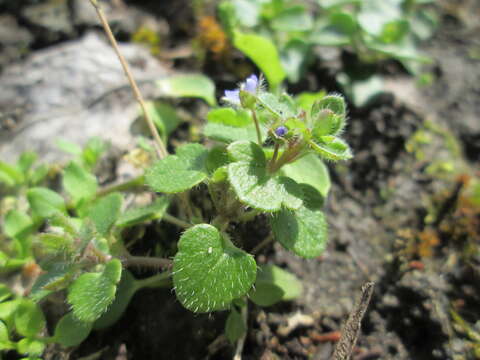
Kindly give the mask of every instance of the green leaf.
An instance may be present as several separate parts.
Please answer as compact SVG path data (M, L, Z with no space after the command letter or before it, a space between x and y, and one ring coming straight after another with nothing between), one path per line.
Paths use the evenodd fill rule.
M22 299L17 308L14 316L14 320L16 331L21 335L27 337L33 337L39 333L46 325L45 318L43 313L39 306L32 301L24 298Z
M178 244L178 251L174 258L173 269L173 280L177 297L184 307L194 312L208 312L226 309L234 299L247 293L255 280L256 274L256 264L253 256L236 247L213 226L205 224L201 224L188 229L181 237Z
M164 196L156 198L152 204L145 206L134 208L129 209L122 214L117 221L116 225L120 227L128 227L143 223L157 219L161 219L165 213L167 209L170 204L170 198Z
M241 51L255 63L265 75L272 89L273 88L277 88L284 79L286 75L280 61L280 58L277 49L270 39L267 38L260 35L252 34L245 34L235 30L234 34L234 38L233 42L235 47Z
M117 293L113 302L105 313L100 316L95 322L93 326L95 330L106 328L116 323L120 318L123 314L127 307L131 299L135 293L138 289L136 282L134 278L128 270L124 270L122 273L122 277L120 282L117 287Z
M25 338L20 340L17 344L17 351L22 354L27 354L31 356L41 356L45 348L45 344L42 341L34 339L29 338ZM30 356L28 359L32 359Z
M80 276L69 288L67 298L73 309L73 315L79 320L85 322L92 322L99 318L108 308L113 301L115 297L117 286L116 286L120 279L122 267L121 262L117 259L113 259L106 264L102 273L86 273Z
M282 176L276 174L272 175L267 172L267 164L265 156L262 149L253 142L239 141L228 146L228 150L230 157L234 162L228 165L228 178L236 194L242 202L256 209L271 212L278 211L283 208L296 209L302 205L302 191L298 184L292 179Z
M246 110L240 109L236 110L232 108L218 108L210 111L207 115L208 122L204 129L205 136L215 140L228 143L239 140L244 140L255 141L257 138L255 126L250 114ZM262 136L266 134L266 129L261 125Z
M328 170L323 161L313 154L309 154L292 163L283 166L281 170L285 176L293 179L299 184L308 184L318 191L323 197L326 197L331 185L330 178Z
M285 301L292 300L299 297L301 295L303 288L301 281L294 275L274 265L263 265L258 269L257 279L254 287L250 292L249 296L252 301L258 305L263 306L270 306L280 301Z
M92 328L92 323L88 322L83 322L79 320L70 312L65 315L60 319L55 328L54 335L54 341L64 347L69 347L79 345L82 341L86 339L90 332Z
M6 300L11 297L12 297L12 293L8 286L0 283L0 302L2 302Z
M80 146L76 144L63 139L57 139L56 142L57 147L63 151L70 154L75 155L79 155L83 152Z
M199 144L186 144L178 148L176 155L170 155L154 164L146 173L146 182L155 192L174 193L183 192L199 184L207 178L207 171L205 168L205 160L208 154L208 150Z
M323 212L318 209L304 206L295 211L283 210L277 213L274 213L270 220L271 226L276 239L288 250L293 251L295 254L304 258L313 258L318 256L325 250L327 241L327 224Z
M39 156L34 152L28 151L23 153L22 153L17 163L17 167L24 173L28 172Z
M281 301L284 294L283 290L281 288L270 282L260 282L256 281L254 288L250 291L249 296L250 300L256 304L260 306L266 307L271 306Z
M233 344L243 336L246 332L246 325L240 313L233 306L226 321L225 328L225 334L228 340Z
M8 212L5 216L4 223L4 231L7 236L14 238L25 232L27 230L32 227L33 223L31 218L25 213L18 210L13 209Z
M92 207L89 212L88 217L92 220L95 225L96 229L101 236L106 236L109 232L111 228L120 216L123 199L122 195L119 193L112 193L99 199Z
M88 200L92 199L95 195L97 190L97 181L95 176L87 171L81 166L72 160L64 170L63 179L63 186L65 190L69 195L76 204L79 200Z
M215 84L207 77L200 74L185 74L183 75L177 75L158 80L156 84L161 91L163 96L174 97L189 97L200 98L206 101L210 106L214 106L216 104L215 95Z
M181 121L173 107L165 103L158 101L150 101L145 103L146 109L149 116L155 124L158 129L164 140L169 136L171 132L177 128Z
M339 138L332 136L322 136L317 140L316 138L316 142L312 141L308 142L313 150L327 160L334 161L343 160L347 160L353 157L353 155L348 145L344 141Z
M40 275L37 279L32 287L29 298L35 302L38 302L53 292L61 290L66 288L70 283L74 277L75 269L73 265L57 262L53 266L49 268L47 272Z
M14 186L23 183L24 179L24 177L22 173L17 169L13 166L4 162L0 161L0 183L4 183L8 186Z
M370 0L362 2L361 10L357 17L359 23L363 30L374 36L380 36L385 25L390 22L397 20L402 16L401 1Z
M330 15L329 20L330 24L334 27L339 30L343 33L349 36L354 36L357 31L358 33L358 25L356 20L352 14L347 12L335 12Z
M228 164L229 163L229 159L227 150L225 146L217 146L210 149L206 161L206 167L210 175L211 175L219 168Z
M307 31L311 29L313 25L313 20L311 15L309 11L303 6L292 6L292 7L285 9L275 16L275 17L271 23L272 28L278 31Z
M329 94L329 95L323 97L312 105L311 116L315 117L318 112L322 110L327 109L331 111L336 115L345 116L346 114L346 105L343 96L339 95L333 95Z
M251 27L258 25L261 3L259 1L243 0L233 0L232 3L234 7L236 17L242 26Z
M267 110L278 118L285 119L296 116L296 111L289 102L285 101L281 101L282 99L270 93L261 93L258 98L258 99L262 106L266 108Z
M1 347L3 343L9 342L9 333L6 324L2 321L0 321L0 350L2 350Z
M0 320L2 320L7 326L7 328L12 328L14 325L14 318L15 312L19 305L21 300L19 299L15 299L13 300L5 301L0 303Z
M322 90L323 91L315 92L303 92L296 96L295 99L296 102L298 107L307 112L311 109L313 104L317 101L322 99L326 94L326 92Z
M81 158L84 165L91 169L96 165L102 155L108 148L109 144L100 138L98 137L94 137L89 139L84 148L81 154Z
M47 218L52 216L60 212L66 213L66 208L64 200L59 194L47 188L39 187L35 187L27 190L27 198L31 209L34 215L41 218Z

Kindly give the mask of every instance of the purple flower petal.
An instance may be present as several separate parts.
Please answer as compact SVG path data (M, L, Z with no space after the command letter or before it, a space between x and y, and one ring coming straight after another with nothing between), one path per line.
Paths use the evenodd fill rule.
M224 97L223 99L235 105L240 105L240 95L239 97L240 90L236 89L234 90L225 90Z
M243 90L253 94L255 94L257 90L258 84L258 78L254 73L247 78L243 88Z
M280 137L283 137L288 131L288 129L284 126L280 126L275 129L275 134Z

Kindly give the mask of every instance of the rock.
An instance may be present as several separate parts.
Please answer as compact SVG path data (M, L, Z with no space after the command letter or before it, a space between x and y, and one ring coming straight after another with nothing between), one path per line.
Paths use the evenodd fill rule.
M67 0L52 0L45 3L29 6L25 8L21 11L21 15L34 25L40 26L52 32L67 34L70 34L74 32L73 25L70 18L70 13Z
M24 62L7 67L0 77L2 88L0 98L0 158L12 161L22 152L28 150L37 151L44 161L55 161L63 158L63 154L56 149L55 140L60 137L64 139L81 145L94 135L110 141L115 145L124 148L133 143L133 138L129 131L130 125L138 113L138 108L118 60L110 46L94 32L77 41L72 41L37 52ZM121 45L121 51L131 65L134 75L139 82L152 81L166 75L166 70L144 49L136 45ZM2 122L13 117L14 129L6 129L1 127ZM143 87L144 95L152 95L156 90L147 84Z
M0 18L0 68L5 65L17 59L22 54L28 51L29 44L32 42L32 35L26 30L19 26L15 18L9 15L2 15Z

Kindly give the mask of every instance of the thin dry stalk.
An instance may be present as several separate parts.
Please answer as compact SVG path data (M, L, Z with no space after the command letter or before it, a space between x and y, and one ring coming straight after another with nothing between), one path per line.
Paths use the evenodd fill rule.
M335 348L333 356L333 360L346 360L350 359L352 353L358 338L360 331L362 319L368 307L374 288L374 282L367 282L362 286L361 295L350 314L343 328L341 337Z
M154 139L154 144L158 157L161 159L168 155L166 148L152 120L148 114L143 97L132 74L129 66L119 49L117 42L112 32L105 15L97 0L89 0L95 9L106 34L118 58L127 77L135 97L138 102L139 103L150 131Z

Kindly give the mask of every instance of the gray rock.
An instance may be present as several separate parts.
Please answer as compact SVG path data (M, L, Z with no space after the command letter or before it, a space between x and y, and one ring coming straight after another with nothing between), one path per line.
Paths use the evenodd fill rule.
M25 62L8 67L0 77L1 90L0 94L0 158L12 161L22 152L28 150L37 151L44 161L56 161L63 158L62 153L57 150L54 139L60 138L82 145L93 136L99 136L122 148L129 146L134 141L129 132L130 124L138 114L138 108L118 60L110 46L95 33L91 33L79 40L66 43L37 52ZM127 59L137 80L152 81L166 75L166 70L144 49L135 45L121 45L121 51ZM153 96L155 89L147 84L143 87L144 95ZM6 128L1 126L8 119L13 126Z

